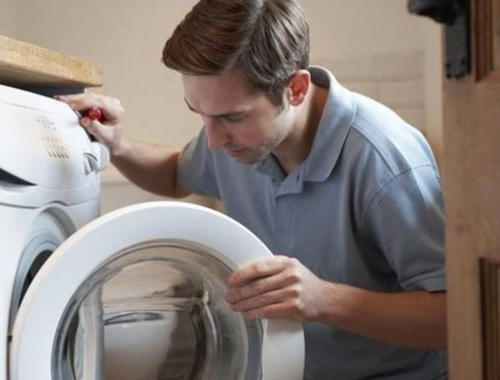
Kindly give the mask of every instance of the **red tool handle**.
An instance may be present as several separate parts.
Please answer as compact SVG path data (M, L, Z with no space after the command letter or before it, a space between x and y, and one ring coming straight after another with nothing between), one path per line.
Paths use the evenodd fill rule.
M90 119L99 121L100 122L104 121L104 119L105 119L101 109L97 107L92 107L85 112L85 116L89 117Z

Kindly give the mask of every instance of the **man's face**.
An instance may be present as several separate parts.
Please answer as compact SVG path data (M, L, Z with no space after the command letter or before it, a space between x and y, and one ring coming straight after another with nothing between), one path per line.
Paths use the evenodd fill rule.
M286 106L284 110L273 104L265 94L250 91L244 79L234 73L216 76L195 76L183 75L185 98L188 107L202 117L208 135L208 147L212 150L222 149L238 161L245 164L252 164L262 161L265 157L276 149L290 133L293 123Z

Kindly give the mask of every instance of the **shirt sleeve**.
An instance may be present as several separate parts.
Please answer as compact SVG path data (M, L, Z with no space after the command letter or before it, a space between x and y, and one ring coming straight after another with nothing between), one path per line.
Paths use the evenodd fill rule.
M199 195L208 196L220 199L220 194L216 178L214 167L214 158L207 146L205 129L202 129L198 136L189 142L184 148L178 163L178 178L181 184L191 192Z
M430 165L410 169L396 176L385 186L378 193L370 203L364 224L396 273L402 288L408 291L422 290L431 291L442 291L446 289L444 242L444 221L443 200L440 181L435 168Z

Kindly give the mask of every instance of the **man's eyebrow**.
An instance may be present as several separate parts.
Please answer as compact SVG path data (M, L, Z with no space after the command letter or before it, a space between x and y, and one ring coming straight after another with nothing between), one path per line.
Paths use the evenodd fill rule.
M242 110L242 111L229 112L227 113L212 115L205 115L214 118L222 118L235 116L245 114L247 111ZM186 98L184 98L184 100L189 110L195 113L199 114L199 112L190 105Z

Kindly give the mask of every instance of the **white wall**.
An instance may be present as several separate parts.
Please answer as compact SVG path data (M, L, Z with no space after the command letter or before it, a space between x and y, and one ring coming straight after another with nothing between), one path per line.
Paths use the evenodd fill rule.
M17 30L17 0L0 0L0 35L1 35L13 38L16 36Z
M132 138L175 146L181 146L197 133L200 123L197 117L188 111L183 101L181 81L179 75L164 68L160 61L163 44L175 26L197 0L150 0L146 2L137 0L118 1L110 0L17 0L18 19L16 33L19 39L102 64L104 68L104 87L97 91L119 97L126 107L126 134ZM434 66L440 47L438 28L430 22L411 15L406 10L406 0L301 0L311 23L312 52L311 63L330 67L341 80L352 88L386 103L434 139L439 135L440 124L439 83L439 68ZM144 199L144 194L138 194L135 199L128 191L117 190L124 182L111 169L104 178L116 194L126 194L124 202ZM12 9L15 0L0 0L2 4L7 2Z

